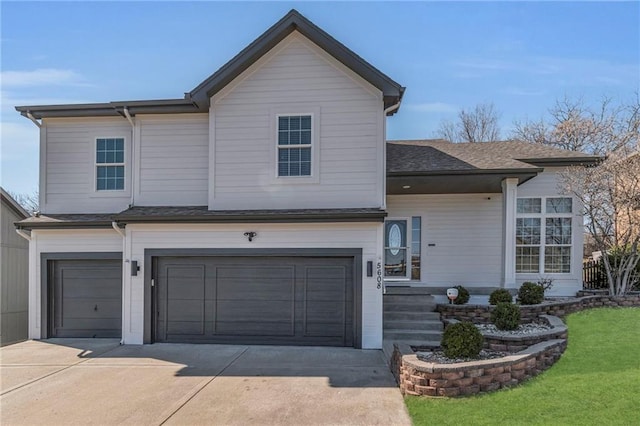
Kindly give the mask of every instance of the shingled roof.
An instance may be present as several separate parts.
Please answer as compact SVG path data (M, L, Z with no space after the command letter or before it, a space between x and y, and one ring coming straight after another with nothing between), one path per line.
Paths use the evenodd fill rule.
M578 164L592 164L597 162L600 157L569 151L547 146L518 141L485 142L481 143L453 143L435 138L434 140L402 140L388 141L387 148L387 173L391 175L410 175L448 172L457 173L491 172L498 171L516 171L531 172L540 171L539 167L552 165L563 166Z

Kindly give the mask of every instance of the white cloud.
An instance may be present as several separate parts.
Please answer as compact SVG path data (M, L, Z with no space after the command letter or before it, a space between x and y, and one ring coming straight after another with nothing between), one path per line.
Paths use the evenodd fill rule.
M84 86L88 85L80 74L72 70L47 68L28 71L1 71L0 78L1 83L4 88L27 87L55 85L62 86Z
M409 104L404 107L409 110L421 112L440 113L448 113L455 112L459 109L454 105L441 102L434 102L430 103Z

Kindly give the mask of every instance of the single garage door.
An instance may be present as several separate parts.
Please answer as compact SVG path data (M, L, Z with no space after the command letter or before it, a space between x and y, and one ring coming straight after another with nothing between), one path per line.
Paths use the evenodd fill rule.
M354 300L353 257L329 257L325 258L305 257L162 257L156 259L155 317L155 340L159 342L198 342L259 344L354 346Z
M49 292L49 337L87 337L106 338L121 337L122 307L122 260L101 260L55 260L50 271L53 275Z

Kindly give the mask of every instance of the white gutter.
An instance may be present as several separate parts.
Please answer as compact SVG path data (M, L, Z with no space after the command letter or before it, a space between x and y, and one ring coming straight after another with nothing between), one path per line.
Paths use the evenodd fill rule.
M27 112L26 115L26 117L30 120L39 128L40 128L42 124L39 122L37 120L30 112Z
M31 241L31 235L25 232L24 230L20 229L16 229L16 233L28 241Z
M389 107L384 110L385 118L388 114L389 113L395 111L400 107L401 101L399 101L399 102ZM386 136L385 134L385 138L386 140Z
M126 238L126 235L122 229L118 226L117 222L113 221L112 222L112 228L119 234L124 238Z

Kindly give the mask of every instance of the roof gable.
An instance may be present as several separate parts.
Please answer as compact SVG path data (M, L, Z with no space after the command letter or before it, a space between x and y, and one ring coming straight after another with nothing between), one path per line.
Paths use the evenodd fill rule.
M394 105L400 101L404 92L404 88L360 57L296 11L292 9L291 11L234 57L190 92L185 95L186 99L195 103L201 108L209 104L211 97L222 89L294 31L298 31L329 54L375 87L383 92L385 108Z

